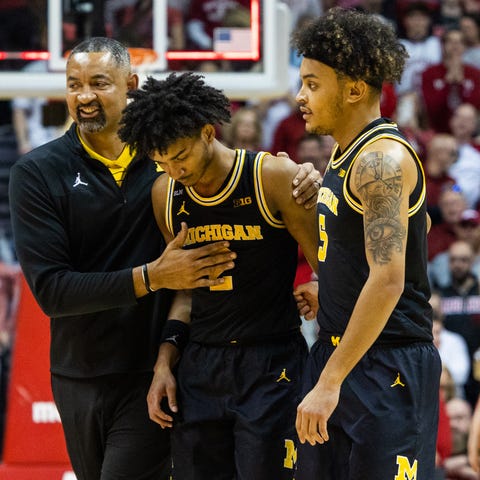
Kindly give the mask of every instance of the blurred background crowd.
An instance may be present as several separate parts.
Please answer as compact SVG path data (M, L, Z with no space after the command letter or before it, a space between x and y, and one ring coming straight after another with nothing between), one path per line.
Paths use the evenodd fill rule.
M425 170L428 209L433 224L428 237L429 276L433 293L431 301L434 311L434 337L444 365L441 383L441 417L438 442L438 477L453 480L478 478L468 465L465 453L472 412L480 391L480 101L480 0L281 0L291 9L291 32L313 17L336 5L367 11L393 26L410 55L401 82L383 85L381 106L382 114L396 122L417 150ZM20 273L16 260L9 219L8 190L9 168L22 154L62 134L69 120L63 100L36 97L0 99L0 419L4 413L10 359L15 337L15 313L19 295ZM292 49L289 58L289 91L279 98L231 99L232 123L218 130L220 137L230 147L288 153L296 162L312 162L320 172L325 171L334 142L332 138L305 133L303 120L296 105L295 95L299 85L298 71L301 60ZM152 48L152 0L64 0L62 29L64 52L87 36L112 36L130 46ZM212 50L214 28L219 26L246 27L250 26L250 0L168 0L168 50ZM0 0L0 51L47 50L47 0ZM253 61L231 62L223 61L173 61L169 63L169 70L224 71L254 71L260 66ZM47 60L2 59L0 54L0 71L47 72ZM312 272L299 252L298 283L312 279ZM315 329L308 328L308 342L314 341Z

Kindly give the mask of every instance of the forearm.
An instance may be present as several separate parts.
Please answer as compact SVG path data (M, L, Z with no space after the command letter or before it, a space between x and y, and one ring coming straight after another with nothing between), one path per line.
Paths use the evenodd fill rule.
M160 346L156 362L154 368L154 372L158 371L165 368L171 371L174 366L180 357L180 353L178 349L172 344L168 343L162 343Z
M171 370L180 357L182 350L188 341L188 324L190 323L191 305L191 291L177 291L172 301L168 316L169 320L167 320L162 337L162 342L160 346L156 364L155 371L162 368L167 368Z
M38 275L26 273L26 279L38 303L47 316L55 318L93 313L100 311L135 305L136 301L133 291L130 268L122 271L112 272L106 272L84 273L61 270L43 275Z

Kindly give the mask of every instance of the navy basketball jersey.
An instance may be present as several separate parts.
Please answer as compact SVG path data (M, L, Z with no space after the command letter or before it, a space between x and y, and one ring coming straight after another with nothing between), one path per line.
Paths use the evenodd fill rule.
M417 184L409 199L408 237L406 247L405 288L398 303L375 344L400 344L418 341L432 341L431 309L428 302L430 292L426 270L427 259L425 181L422 166L414 150L399 131L396 125L387 119L380 118L368 125L356 138L343 153L339 154L337 145L334 149L323 183L318 195L317 206L320 234L320 241L318 254L319 298L320 308L317 319L320 326L320 337L328 341L343 334L360 293L368 277L369 269L365 253L363 218L363 210L359 201L350 191L348 184L352 166L364 148L375 140L386 139L397 141L404 145L410 153L417 166Z
M235 161L231 172L217 194L211 197L202 197L191 187L185 187L180 183L169 179L166 208L166 225L174 236L180 231L181 221L188 224L188 236L185 248L199 247L207 243L223 240L229 240L231 250L237 253L234 269L224 272L225 283L216 287L194 289L191 319L191 340L208 344L262 341L298 328L300 321L292 292L297 262L297 243L290 235L282 221L276 218L267 205L262 186L262 164L266 152L255 153L237 149Z

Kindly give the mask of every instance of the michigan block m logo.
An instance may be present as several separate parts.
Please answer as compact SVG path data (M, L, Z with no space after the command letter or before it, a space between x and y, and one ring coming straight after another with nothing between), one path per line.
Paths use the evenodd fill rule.
M397 455L397 459L396 461L398 468L397 474L394 478L394 480L417 480L417 469L418 461L415 459L412 466L407 457L403 456Z
M284 459L284 467L289 469L293 469L296 463L297 459L297 450L293 441L289 439L285 439L285 443L286 455Z

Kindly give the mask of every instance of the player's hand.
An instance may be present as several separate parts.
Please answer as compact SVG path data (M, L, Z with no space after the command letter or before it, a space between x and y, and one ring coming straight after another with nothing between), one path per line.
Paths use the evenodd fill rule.
M307 283L299 285L297 287L294 291L294 296L297 303L297 307L299 314L303 316L306 320L312 320L316 318L319 307L318 298L318 281L312 281Z
M317 443L322 444L329 440L327 426L327 422L337 405L339 400L340 387L335 388L320 386L320 381L305 397L297 408L296 429L301 443L309 442L312 446Z
M168 405L172 412L177 413L178 409L176 397L176 380L170 368L166 366L163 366L155 369L155 373L147 396L147 399L149 418L153 421L157 423L163 428L171 428L173 425L173 417L161 409L162 398L167 397Z
M218 276L225 271L234 268L234 261L236 254L230 250L228 242L222 241L187 250L182 248L187 238L188 230L186 223L182 222L182 229L173 240L169 243L161 256L156 260L148 264L150 284L155 291L160 288L179 289L190 289L218 285L224 283L224 279Z
M298 204L303 204L306 209L312 208L316 205L317 201L318 192L322 183L323 179L320 173L314 167L312 163L308 162L299 165L299 169L293 181L293 195Z

